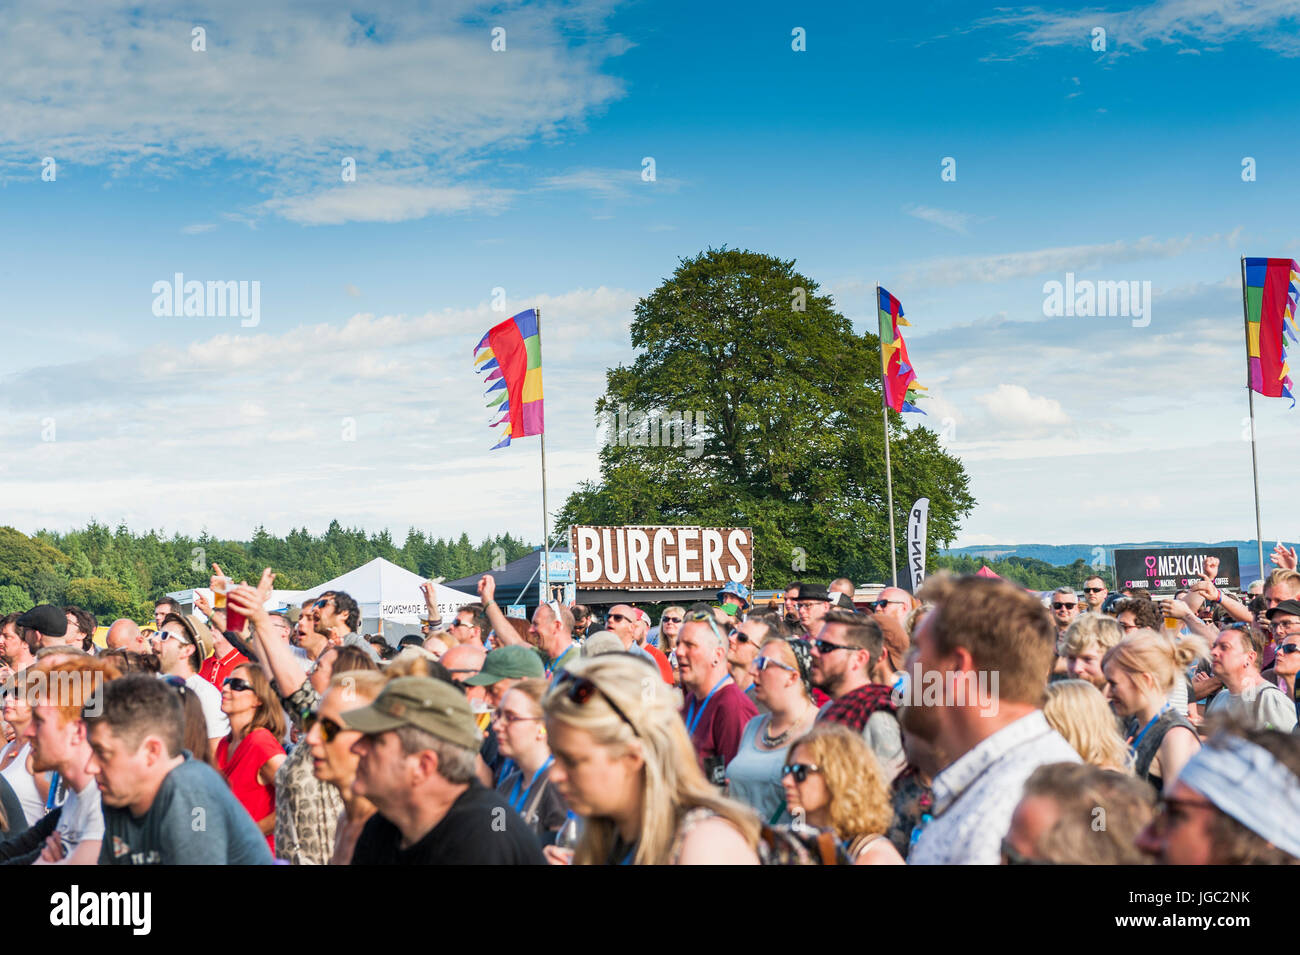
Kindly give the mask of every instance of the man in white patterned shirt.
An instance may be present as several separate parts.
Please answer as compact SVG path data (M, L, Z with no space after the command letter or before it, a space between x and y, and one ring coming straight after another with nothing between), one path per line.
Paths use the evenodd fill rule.
M1075 751L1046 721L1040 709L1055 651L1056 625L1037 599L1004 581L972 577L930 579L920 596L936 608L925 616L913 640L918 651L901 714L903 729L930 742L950 760L933 781L933 819L925 826L907 861L912 864L999 864L1001 847L1026 780L1037 767L1052 763L1081 761Z

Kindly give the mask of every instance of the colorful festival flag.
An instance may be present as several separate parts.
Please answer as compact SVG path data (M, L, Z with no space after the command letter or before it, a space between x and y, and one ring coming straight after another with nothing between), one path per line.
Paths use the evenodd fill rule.
M926 387L915 382L916 376L909 360L905 343L899 330L900 325L911 326L904 318L901 303L883 288L878 287L878 301L882 363L884 369L883 384L887 404L895 411L926 413L914 403Z
M1297 342L1296 310L1300 284L1300 268L1294 260L1270 258L1245 258L1245 301L1249 380L1250 390L1265 396L1291 398L1293 408L1295 404L1287 359L1287 338Z
M503 439L491 449L508 446L513 438L542 434L544 430L542 373L540 353L539 318L537 309L529 309L491 328L474 349L477 373L489 372L484 380L489 383L486 393L491 399L487 406L502 415L491 427L504 426Z

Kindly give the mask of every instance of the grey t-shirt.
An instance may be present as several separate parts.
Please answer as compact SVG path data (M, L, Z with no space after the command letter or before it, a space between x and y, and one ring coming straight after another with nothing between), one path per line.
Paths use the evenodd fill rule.
M103 839L106 825L101 810L100 792L93 778L81 791L70 790L63 805L62 814L56 828L61 840L65 858L70 857L83 841Z
M186 752L184 762L168 773L147 813L137 818L126 808L103 806L104 833L99 865L213 864L252 865L273 863L265 837L218 772Z

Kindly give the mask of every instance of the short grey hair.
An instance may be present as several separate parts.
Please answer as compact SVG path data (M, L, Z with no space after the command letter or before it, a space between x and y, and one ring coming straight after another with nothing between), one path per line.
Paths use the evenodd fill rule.
M426 731L410 725L405 725L395 730L405 755L412 756L427 750L433 751L438 757L438 773L451 784L469 783L476 776L478 750L465 748L442 739Z

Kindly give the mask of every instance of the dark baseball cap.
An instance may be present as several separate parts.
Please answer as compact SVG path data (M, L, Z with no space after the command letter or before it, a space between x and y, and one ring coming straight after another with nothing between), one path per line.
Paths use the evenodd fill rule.
M1292 599L1282 601L1275 607L1266 612L1266 616L1269 620L1273 619L1274 615L1279 613L1292 615L1300 617L1300 601Z
M504 679L540 678L544 676L544 669L541 658L531 647L520 645L508 645L491 651L486 655L481 671L463 682L468 686L487 686Z
M483 740L468 700L460 691L447 682L427 677L413 676L396 678L387 683L378 697L370 705L342 713L342 718L347 727L369 735L381 733L407 726L413 726L446 741L465 748L477 750Z
M32 629L51 637L62 637L66 635L68 626L65 611L58 607L46 604L34 607L20 616L16 622L17 627Z

